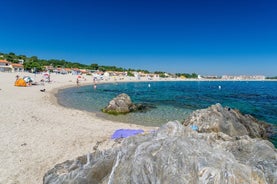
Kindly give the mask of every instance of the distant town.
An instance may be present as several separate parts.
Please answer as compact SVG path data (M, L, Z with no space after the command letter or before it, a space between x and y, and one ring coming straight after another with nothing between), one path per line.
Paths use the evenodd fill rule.
M0 52L0 72L29 72L36 73L43 72L60 74L67 75L65 74L78 75L94 75L106 77L111 76L123 77L130 76L138 78L142 77L150 79L157 78L171 78L188 79L211 80L258 80L273 79L277 79L277 77L267 77L263 75L242 75L234 76L230 75L214 76L205 76L198 74L194 73L190 74L186 73L176 73L174 74L160 71L150 72L146 70L140 70L119 68L115 66L101 66L97 64L85 65L84 64L68 62L64 60L48 60L38 59L35 55L29 58L24 55L18 55L18 56L13 53L5 54Z

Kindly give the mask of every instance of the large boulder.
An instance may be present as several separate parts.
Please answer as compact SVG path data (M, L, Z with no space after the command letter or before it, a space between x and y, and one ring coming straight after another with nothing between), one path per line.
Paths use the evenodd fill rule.
M215 104L206 109L196 110L185 119L183 123L186 126L191 125L189 126L197 127L198 131L203 133L204 132L222 132L230 136L239 136L248 135L253 138L266 138L270 132L270 126L267 124L256 119L250 115L245 115L241 114L238 110L232 109L228 107L223 108L220 104Z
M102 110L103 112L116 115L119 114L125 114L130 112L141 111L143 112L144 111L150 108L151 108L151 106L144 104L133 104L131 100L130 96L124 93L122 93L110 101L108 105L103 109Z
M132 105L131 99L127 94L123 93L113 99L109 102L108 106L107 106L102 110L103 112L112 113L126 113L130 112L130 108Z
M180 122L168 122L156 131L148 134L138 135L124 139L120 147L110 149L103 152L95 152L57 165L46 173L43 179L43 184L105 184L109 183L120 184L134 183L135 184L172 183L176 184L207 183L221 184L234 183L249 183L253 184L264 183L273 184L277 183L277 156L276 149L269 141L261 139L252 139L247 135L232 137L222 132L200 133L194 130L189 126L183 126Z

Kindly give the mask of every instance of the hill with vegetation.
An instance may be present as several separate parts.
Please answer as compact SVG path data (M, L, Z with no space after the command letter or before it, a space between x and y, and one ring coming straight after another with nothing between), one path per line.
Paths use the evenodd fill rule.
M25 70L30 71L35 68L37 72L44 71L46 65L47 66L52 66L55 68L71 68L86 69L90 70L109 71L116 71L121 72L126 71L131 75L130 71L134 72L141 72L146 74L151 73L147 70L139 69L133 69L129 68L129 69L124 68L115 66L110 66L100 65L96 63L88 64L90 65L82 64L77 62L73 62L67 61L63 59L41 59L36 56L33 56L29 57L25 55L16 55L16 54L12 52L8 53L4 53L0 52L0 59L4 59L10 62L15 63L23 63L24 67ZM182 76L186 78L197 78L198 75L195 73L190 74L186 73L178 73L174 74L170 74L177 77L181 77ZM155 71L154 74L159 74L160 77L167 77L166 72L160 71Z

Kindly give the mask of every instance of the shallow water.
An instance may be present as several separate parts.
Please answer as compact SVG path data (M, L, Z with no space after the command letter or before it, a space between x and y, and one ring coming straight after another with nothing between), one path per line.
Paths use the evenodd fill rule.
M70 88L59 91L57 95L60 104L66 106L91 112L96 112L100 116L107 119L144 125L159 126L171 120L177 120L181 121L187 117L191 112L197 109L206 108L211 105L216 103L220 103L224 106L238 109L243 113L250 114L259 119L269 123L277 125L277 82L264 81L226 81L222 82L218 81L192 81L190 82L150 82L128 83L100 84L95 90L92 86L87 86L76 88ZM129 95L134 103L147 103L156 107L144 113L130 113L126 115L121 115L115 116L101 113L101 109L105 107L109 101L120 93L125 93ZM273 141L276 141L276 135Z

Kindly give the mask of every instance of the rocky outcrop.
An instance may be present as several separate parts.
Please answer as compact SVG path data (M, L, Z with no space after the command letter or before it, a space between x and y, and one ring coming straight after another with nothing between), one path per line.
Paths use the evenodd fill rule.
M206 109L196 110L182 123L186 126L190 125L191 126L197 127L198 131L203 133L204 132L221 132L226 134L230 136L239 136L248 135L253 138L266 138L270 132L270 126L267 124L256 119L250 115L243 115L237 110L226 107L224 108L219 104L215 104Z
M125 114L131 112L140 111L144 111L148 109L148 106L144 104L133 104L130 97L127 94L123 93L112 99L109 103L105 108L101 110L106 113L118 115L116 114Z
M92 184L96 183L103 184L111 183L120 184L134 183L138 184L169 183L179 184L206 183L224 184L231 183L249 183L253 184L264 183L274 184L277 183L277 153L275 148L269 141L258 138L253 139L246 135L238 135L234 137L219 131L215 132L201 132L195 131L189 126L183 126L180 122L168 122L156 131L148 134L138 135L124 139L120 146L103 152L95 152L57 165L46 173L43 180L43 184L69 184L73 183Z

